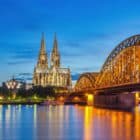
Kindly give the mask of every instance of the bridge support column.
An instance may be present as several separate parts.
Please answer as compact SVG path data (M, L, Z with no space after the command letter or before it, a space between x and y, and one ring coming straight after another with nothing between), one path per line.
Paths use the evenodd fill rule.
M87 103L89 106L93 106L94 104L94 95L92 94L88 94L87 97Z
M140 92L136 92L135 95L135 103L137 106L140 102Z
M94 95L94 106L97 107L110 108L114 109L112 108L117 109L125 109L123 110L132 109L135 105L135 95L130 93L124 93L126 94L121 93L123 94L108 95Z

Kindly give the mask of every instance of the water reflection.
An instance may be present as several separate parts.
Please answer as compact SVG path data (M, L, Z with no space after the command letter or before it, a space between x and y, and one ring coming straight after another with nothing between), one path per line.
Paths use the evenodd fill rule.
M93 108L91 107L85 107L84 120L84 139L87 140L91 140L93 136L91 135L93 135L92 131L93 127L92 129L93 124L92 126L93 122L93 117L92 119L93 115Z
M99 109L91 107L85 106L36 106L38 105L30 106L19 105L17 106L0 106L0 138L3 140L23 140L27 139L34 140L79 140L118 140L140 140L140 106L136 108L134 112L125 112L103 109Z

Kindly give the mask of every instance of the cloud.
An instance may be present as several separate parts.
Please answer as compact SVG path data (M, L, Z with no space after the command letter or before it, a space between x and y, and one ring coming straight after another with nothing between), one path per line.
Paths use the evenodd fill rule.
M71 48L78 48L82 45L77 41L74 41L76 42L72 41L68 40L70 41L61 41L61 42L65 48L65 46L67 46Z
M31 83L33 75L32 73L20 73L16 75L15 78L16 79L22 81L30 81Z
M7 62L4 63L7 63L9 65L15 65L19 64L32 63L36 61L38 53L37 48L37 47L34 49L32 49L34 48L29 46L33 46L35 45L31 43L26 46L26 44L22 43L24 44L15 45L11 44L7 44L3 45L6 46L1 48L3 49L0 49L0 50L4 52L3 56L3 58L5 58ZM5 48L6 52L5 53L4 50Z
M31 76L33 74L29 73L19 73L18 76Z
M31 51L32 52L28 51L24 51L22 52L18 52L12 55L11 58L15 60L15 59L18 60L16 59L21 60L19 59L26 60L30 60L30 61L36 58L36 53L35 53Z
M29 61L25 60L14 60L10 62L9 60L7 63L9 65L19 65L20 64L21 65L29 63Z
M91 66L83 66L83 64L80 68L80 66L76 67L76 66L72 68L72 70L81 74L87 72L97 72L101 69L99 67L95 65Z
M101 41L106 40L110 40L112 38L112 34L101 32L100 31L98 32L90 31L86 33L86 38L84 39L89 40L91 40L95 42L99 41L103 40Z

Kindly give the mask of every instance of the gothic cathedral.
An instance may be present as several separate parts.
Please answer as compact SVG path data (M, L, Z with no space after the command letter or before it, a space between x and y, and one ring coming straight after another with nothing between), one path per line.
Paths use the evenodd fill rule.
M37 65L34 69L33 82L34 86L40 86L45 87L50 86L63 87L67 87L65 88L71 87L71 76L70 69L68 68L61 68L60 65L60 54L58 50L58 44L57 40L56 35L55 35L53 47L51 54L50 62L50 66L49 67L48 60L48 56L46 50L45 40L44 35L42 35L41 46L38 59Z

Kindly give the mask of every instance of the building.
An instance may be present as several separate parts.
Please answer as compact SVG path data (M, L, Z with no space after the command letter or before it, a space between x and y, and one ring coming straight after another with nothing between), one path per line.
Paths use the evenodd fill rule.
M1 87L7 88L9 90L16 91L22 88L25 88L25 83L21 81L15 80L17 79L12 78L12 79L5 82L3 82L3 86Z
M3 82L2 87L2 91L3 91L5 95L9 96L8 94L10 93L10 95L13 99L15 99L17 94L19 90L24 89L25 89L25 85L26 83L22 81L20 81L16 79L12 78L12 79L5 82Z
M60 55L59 51L58 50L58 44L57 39L55 34L53 48L51 53L50 64L49 66L48 59L48 53L46 51L46 47L44 35L42 35L41 46L40 50L37 64L35 68L34 69L33 82L34 86L40 86L45 87L50 86L59 87L63 87L67 88L71 87L71 76L70 69L68 68L61 68Z

